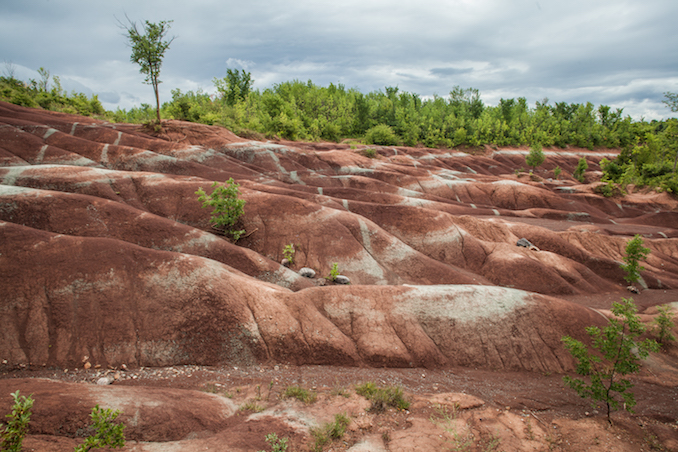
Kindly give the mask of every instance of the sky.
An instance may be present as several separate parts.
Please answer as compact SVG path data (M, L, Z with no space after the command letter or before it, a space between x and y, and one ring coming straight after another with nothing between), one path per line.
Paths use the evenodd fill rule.
M36 69L43 67L59 77L65 90L97 95L107 110L155 103L153 92L136 65L130 61L131 52L122 23L173 20L168 37L175 37L162 63L160 92L161 102L171 100L171 90L216 92L212 79L225 77L227 68L250 71L256 89L264 90L275 84L296 79L324 86L334 83L366 93L390 86L428 98L434 95L447 96L455 86L478 89L485 105L497 105L500 99L524 97L533 108L536 101L602 104L621 109L635 119L660 119L677 116L662 103L665 91L678 92L678 0L443 0L237 0L0 0L0 72L26 81L40 78Z

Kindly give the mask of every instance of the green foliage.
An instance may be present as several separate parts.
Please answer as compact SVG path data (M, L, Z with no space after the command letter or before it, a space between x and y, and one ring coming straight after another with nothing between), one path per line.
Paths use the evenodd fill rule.
M362 153L365 157L372 158L376 158L377 154L375 149L367 148L363 150Z
M608 197L619 196L623 194L620 188L611 181L609 181L605 184L598 185L594 188L594 192L602 195Z
M533 167L534 170L543 163L545 159L545 156L542 150L541 144L536 143L531 146L530 151L527 155L525 160L527 165Z
M237 102L241 102L245 101L251 90L252 85L254 81L251 77L251 73L247 72L243 69L239 72L238 70L227 69L227 76L221 79L214 77L213 82L219 93L222 100L229 106L234 106Z
M403 410L409 408L409 402L405 400L402 389L394 386L383 388L377 387L373 382L367 382L356 387L356 393L371 401L370 411L382 412L388 406Z
M49 91L41 89L48 84L32 80L30 85L14 78L0 77L0 100L27 107L40 108L53 111L90 116L95 115L104 115L105 111L96 94L89 98L83 94L74 92L69 95L62 89L59 77L53 76L53 87Z
M659 314L654 320L655 328L655 333L657 336L660 343L665 344L671 341L675 341L676 338L672 331L672 330L675 325L673 321L673 313L668 305L657 306Z
M160 105L158 89L160 72L164 55L174 38L167 40L163 40L170 28L172 21L161 21L158 23L153 23L146 20L143 26L143 30L141 32L135 23L128 19L129 25L127 26L123 25L127 34L128 41L132 49L130 61L140 66L140 72L146 76L143 82L152 85L156 101L157 123L160 124Z
M336 414L334 422L327 423L320 427L311 429L311 433L315 440L314 451L322 451L323 446L334 440L341 439L345 433L346 429L350 423L350 418L344 414Z
M556 180L559 179L560 173L561 175L562 169L558 166L557 165L554 169L554 177Z
M621 303L613 303L612 312L615 317L608 319L608 325L602 330L597 327L587 327L586 331L592 339L592 347L600 353L594 353L583 343L568 336L562 337L565 347L577 361L576 374L588 377L588 382L581 378L563 377L564 383L584 398L589 398L594 402L602 402L606 404L608 421L610 421L610 411L617 410L621 401L625 410L631 412L636 403L634 395L629 391L634 385L623 376L640 371L640 360L646 358L650 352L658 352L659 346L654 340L646 339L640 342L638 338L646 331L636 313L637 309L632 299L622 299Z
M370 144L385 145L385 146L396 145L398 144L398 139L391 127L385 124L378 124L367 131L364 139L366 143Z
M77 452L85 452L93 449L97 449L106 447L111 448L122 448L125 446L124 423L113 423L120 413L120 410L113 411L110 409L101 409L97 404L92 410L90 415L92 422L90 427L94 432L94 434L86 438L84 443L74 449Z
M625 280L632 284L638 281L640 277L640 272L645 269L639 263L640 260L645 260L647 255L650 253L650 249L643 246L643 237L637 234L630 240L626 243L625 254L623 261L627 264L620 264L621 268L626 272Z
M266 443L267 441L271 447L271 452L286 452L288 447L287 442L288 444L288 438L278 438L277 433L271 433L265 436ZM261 452L266 452L264 451L258 451Z
M574 172L573 173L573 177L583 184L585 180L584 175L585 172L588 168L588 164L585 158L581 157L579 161L577 166Z
M337 277L340 274L338 268L338 263L334 262L336 263L333 263L330 271L330 275L328 279L332 281L335 281Z
M289 244L284 246L283 251L283 257L289 261L289 262L291 266L294 262L294 258L296 250L295 251L294 244Z
M220 186L217 181L212 184L213 191L208 197L201 187L194 193L198 195L198 201L203 203L203 208L210 207L214 208L211 215L210 221L215 228L219 229L223 229L231 234L236 242L245 231L231 229L236 223L244 212L245 201L239 198L240 192L238 188L240 186L231 178L226 182L226 186Z
M664 93L665 99L663 101L669 109L673 112L678 112L678 93L666 92Z
M31 411L34 401L31 395L27 396L20 396L20 391L18 390L10 395L14 398L14 403L11 413L6 415L8 419L5 425L0 428L0 451L17 452L21 450L23 440L28 430L31 415Z
M309 404L315 402L317 395L310 391L297 385L295 385L286 388L282 395L282 398L295 398L304 403Z

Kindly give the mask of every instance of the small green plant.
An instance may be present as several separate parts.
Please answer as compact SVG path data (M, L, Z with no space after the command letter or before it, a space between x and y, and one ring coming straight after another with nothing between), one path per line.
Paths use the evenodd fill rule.
M293 385L286 388L282 395L282 398L295 398L304 403L309 404L315 402L317 395L310 391L297 385Z
M31 411L34 401L31 395L27 396L20 396L20 390L15 391L17 392L9 394L14 398L14 403L11 413L6 415L8 419L7 423L0 430L0 450L11 452L20 451L22 448L22 442L28 430L31 415Z
M214 208L211 214L210 222L215 229L223 230L231 234L231 235L236 242L245 231L243 230L232 230L233 227L244 212L245 201L239 198L240 192L238 188L240 186L231 178L230 177L225 186L220 186L217 181L212 184L213 191L208 197L201 187L194 193L198 195L198 201L203 203L203 208L210 207Z
M371 158L371 159L376 158L376 150L371 148L367 148L363 150L362 154L366 157Z
M113 411L112 409L101 409L97 404L92 410L90 415L92 422L90 429L94 430L94 434L87 437L84 443L74 448L75 452L85 452L94 449L107 447L112 448L122 448L125 446L124 423L114 423L115 419L120 415L120 410Z
M554 169L554 177L557 181L558 180L560 175L562 171L562 169L558 166L557 165Z
M336 262L332 264L332 267L330 271L329 280L334 281L336 280L337 276L339 276L338 263L336 263Z
M344 414L336 414L334 422L327 423L318 428L311 429L311 433L315 440L314 451L322 451L323 446L334 440L341 439L345 433L346 429L350 423L350 418Z
M673 321L673 314L668 305L657 306L659 314L654 321L656 334L660 343L665 344L671 341L675 341L676 338L672 332L672 330L675 325Z
M574 172L573 173L573 177L583 184L585 180L584 175L585 172L588 168L588 164L585 158L582 157L578 162L578 164Z
M377 387L373 382L368 382L356 387L356 393L371 401L370 411L381 412L388 406L401 410L409 408L409 402L404 399L402 388L394 386L383 388Z
M283 257L288 260L290 265L294 264L294 258L296 250L295 249L294 244L289 244L284 246L283 251Z
M271 433L265 436L266 443L267 441L271 447L271 452L286 452L288 447L287 442L288 444L288 438L278 438L277 433ZM258 451L261 452L266 452L264 451Z
M542 144L536 143L531 146L530 150L525 159L527 165L532 167L534 171L538 166L541 166L545 159L545 156L542 150Z
M639 260L645 260L647 255L650 253L650 249L643 246L643 239L641 235L637 234L633 238L627 242L625 250L626 254L623 258L623 261L627 264L621 264L620 266L626 273L625 280L631 284L637 282L640 278L640 272L646 269L639 264Z
M565 347L577 361L576 373L589 378L588 384L584 379L567 376L562 377L565 385L573 389L583 398L590 398L594 404L598 401L607 404L607 421L611 423L610 414L612 410L616 410L622 401L625 410L631 412L636 403L634 395L629 391L634 385L624 375L640 372L640 360L646 358L650 352L659 351L659 344L653 340L647 339L639 342L638 338L646 331L640 320L633 299L622 299L621 303L613 303L612 310L614 317L608 320L608 324L603 330L594 326L586 328L587 333L591 336L594 349L598 350L602 358L597 354L592 353L585 344L568 336L562 337Z

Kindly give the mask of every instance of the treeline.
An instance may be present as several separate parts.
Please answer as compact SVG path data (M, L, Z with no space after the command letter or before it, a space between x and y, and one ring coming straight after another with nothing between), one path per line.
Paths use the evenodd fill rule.
M635 121L620 110L601 105L558 102L551 105L546 98L531 108L525 98L501 99L496 106L484 105L477 89L454 87L448 97L435 96L429 99L391 87L365 94L355 89L346 89L342 84L324 87L296 80L280 83L263 90L253 90L250 73L228 69L226 78L212 80L218 93L209 95L201 90L184 92L178 89L172 90L172 99L162 104L161 115L164 119L176 119L223 126L242 136L257 139L277 137L290 140L331 141L353 138L368 144L419 146L442 148L458 147L539 145L545 147L622 148L620 158L604 163L604 181L609 182L607 193L621 192L628 184L647 185L678 194L676 167L678 157L678 127L676 119L660 121ZM155 109L147 104L127 110L105 111L95 95L89 98L82 94L63 92L56 76L49 89L49 73L41 68L42 79L27 84L10 77L0 77L0 98L21 105L102 117L110 121L138 123L151 122L155 116ZM678 96L666 92L668 107L678 112ZM610 184L619 184L615 191Z

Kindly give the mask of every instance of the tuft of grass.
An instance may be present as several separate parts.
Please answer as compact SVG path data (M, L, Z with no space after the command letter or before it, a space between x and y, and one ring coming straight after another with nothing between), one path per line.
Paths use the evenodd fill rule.
M315 440L315 444L313 450L318 452L322 451L323 446L335 440L341 439L345 433L347 428L350 423L350 418L345 414L336 414L334 422L326 423L322 427L311 429L311 433Z
M239 407L240 412L241 411L249 411L257 413L264 411L264 407L258 404L254 401L253 400L249 400Z
M304 403L309 404L315 402L317 395L310 391L297 385L293 385L286 388L282 395L282 398L295 398L299 400Z
M356 392L372 402L371 403L370 411L380 412L385 410L389 406L401 410L409 408L410 404L404 397L402 388L395 386L391 386L384 388L377 387L373 382L367 382L356 387Z

